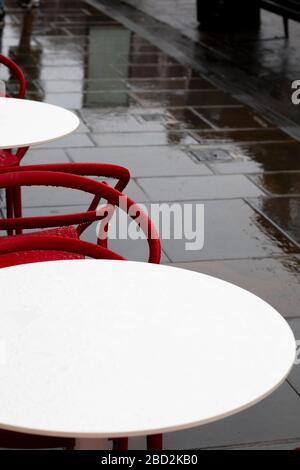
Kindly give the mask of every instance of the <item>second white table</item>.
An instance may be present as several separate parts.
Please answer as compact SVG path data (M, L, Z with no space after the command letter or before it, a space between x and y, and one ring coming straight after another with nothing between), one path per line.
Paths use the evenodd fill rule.
M65 136L76 130L80 122L78 117L72 112L63 108L45 103L35 101L9 98L0 98L0 149L6 149L24 147L47 143Z

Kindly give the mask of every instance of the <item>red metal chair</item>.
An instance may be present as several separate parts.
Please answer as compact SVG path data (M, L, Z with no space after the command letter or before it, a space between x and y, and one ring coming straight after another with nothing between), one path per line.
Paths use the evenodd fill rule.
M59 164L49 164L16 166L11 168L0 168L0 174L15 172L21 172L44 171L58 172L83 176L88 176L100 178L107 178L117 180L115 187L118 191L123 192L130 180L130 174L128 170L122 166L110 164L80 163L63 163ZM22 207L21 190L19 190L14 192L14 197L12 206L8 213L12 214L8 217L21 217L22 213ZM97 207L101 199L96 199L92 207Z
M26 80L24 74L19 66L13 61L4 55L0 54L0 64L5 65L9 69L11 76L16 78L19 84L19 88L16 97L20 99L24 99L26 90ZM23 158L27 151L28 147L20 148L14 153L13 149L1 150L0 148L0 168L9 168L20 164L21 159ZM6 196L7 216L12 217L14 194L10 191L6 191ZM6 93L7 98L12 97ZM16 188L16 192L18 191Z
M16 187L29 186L49 186L67 188L85 192L91 194L92 201L87 211L73 214L51 215L45 216L8 218L0 219L0 230L19 234L13 236L23 237L27 237L28 234L21 235L22 230L45 229L49 229L45 231L35 232L31 235L37 237L50 236L57 236L76 239L94 222L106 219L107 212L105 208L101 211L97 210L100 199L103 198L112 207L119 207L128 213L131 218L136 219L138 214L139 223L142 230L146 233L149 247L149 257L148 261L152 263L160 263L161 250L159 238L151 221L143 211L137 206L135 202L116 189L104 183L96 181L85 177L63 172L35 171L22 171L20 170L0 175L0 188L12 190ZM51 253L49 254L48 261L52 259Z
M16 78L18 82L19 86L18 93L17 91L16 97L22 99L24 99L26 91L26 79L24 74L20 67L11 59L1 54L0 55L0 63L8 68L11 74L11 76ZM7 98L12 96L7 93L6 94Z

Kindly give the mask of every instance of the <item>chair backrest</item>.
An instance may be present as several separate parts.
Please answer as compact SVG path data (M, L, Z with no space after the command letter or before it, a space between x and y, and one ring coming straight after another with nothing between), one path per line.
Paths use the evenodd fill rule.
M62 252L71 254L70 259L74 255L82 255L89 258L100 259L123 260L124 258L112 251L94 244L80 240L49 236L37 237L33 235L28 235L24 236L7 237L0 240L0 268L24 264L28 264L37 262L37 258L32 257L32 252L47 252L52 251L53 253L51 260L60 259L59 253ZM57 258L55 257L55 253L57 253ZM42 261L42 256L40 260Z
M11 75L17 79L19 83L19 88L17 97L22 99L25 97L26 87L26 79L24 74L19 66L13 61L7 57L1 54L0 55L0 64L2 64L6 66L10 71Z
M26 186L49 186L74 189L88 193L94 197L91 206L84 212L69 214L40 216L21 218L12 218L0 219L0 230L26 230L42 228L50 228L80 224L90 224L96 221L106 220L107 214L103 211L99 211L97 207L94 207L94 203L102 198L113 207L119 207L129 215L133 220L137 220L141 229L145 234L148 241L149 251L149 257L148 261L152 263L160 263L161 249L158 235L151 221L145 213L138 207L134 201L116 189L104 183L78 175L66 173L43 171L16 171L0 175L0 188L11 189Z
M7 168L0 168L0 175L6 173L39 171L58 172L83 176L91 176L101 178L118 179L115 189L121 192L125 189L130 180L130 173L128 169L119 165L100 163L55 163L53 164L26 165Z
M107 178L117 180L115 187L120 192L124 191L130 180L130 172L124 167L112 164L82 163L59 163L57 164L53 164L18 166L7 168L0 168L0 173L15 172L22 172L43 171L60 172L69 174L73 174L81 176L88 176L100 178ZM88 210L95 210L98 206L100 202L100 197L95 196ZM89 227L90 223L80 224L77 229L78 235L80 235ZM19 205L21 206L21 201L19 201Z

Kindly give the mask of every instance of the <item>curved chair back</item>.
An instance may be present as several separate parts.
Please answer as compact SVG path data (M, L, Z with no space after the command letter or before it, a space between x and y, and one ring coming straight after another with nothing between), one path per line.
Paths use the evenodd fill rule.
M17 98L24 99L26 91L26 79L24 74L20 67L11 59L7 57L0 53L0 63L8 68L12 77L14 77L18 80L19 84L19 90L18 88ZM19 163L28 150L28 147L22 147L17 150L15 157L18 157ZM7 92L5 97L11 97ZM9 152L9 150L6 151Z
M121 192L125 189L130 180L130 173L128 169L118 165L102 163L56 163L52 164L24 165L20 167L4 168L0 168L0 174L6 173L21 172L43 171L54 172L58 172L83 176L88 176L100 178L109 178L118 180L115 188Z
M11 75L17 79L19 83L19 88L17 97L22 99L25 97L26 87L26 79L24 74L20 67L12 60L4 55L0 54L0 64L2 64L6 66L10 71Z
M107 219L107 210L100 210L93 205L102 198L112 207L119 207L138 223L140 228L146 236L149 248L149 257L148 261L152 263L160 263L161 249L158 235L150 219L134 201L116 189L104 183L96 181L92 179L77 175L57 172L41 171L15 171L0 175L0 188L11 189L26 186L49 186L74 189L80 191L90 194L93 198L90 207L84 212L69 214L26 217L0 219L0 230L10 231L13 230L25 230L60 227L65 226L78 225L80 235L82 224L89 225L96 221L102 221Z
M87 176L101 178L107 178L117 180L115 187L120 192L124 191L130 180L130 172L124 167L117 165L110 164L86 163L56 163L54 164L26 165L7 168L0 168L0 174L6 173L21 172L44 171L58 172L83 176ZM21 192L19 191L14 194L14 201L15 217L20 217L22 212ZM93 200L89 209L91 210L97 208L101 199L95 196L94 200ZM80 235L88 226L87 224L81 228Z

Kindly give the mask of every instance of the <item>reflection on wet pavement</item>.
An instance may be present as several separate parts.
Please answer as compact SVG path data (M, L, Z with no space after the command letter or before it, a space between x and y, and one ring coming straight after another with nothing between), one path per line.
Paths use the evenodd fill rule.
M186 251L184 240L163 240L166 262L199 262L199 269L207 270L248 287L269 300L274 286L274 301L286 315L292 315L295 310L295 280L299 267L294 254L299 253L300 144L267 118L211 82L208 74L201 74L167 54L111 17L82 0L50 0L43 3L41 9L22 11L15 0L7 0L8 12L5 25L1 32L1 50L19 63L25 71L28 83L27 98L42 100L75 110L83 121L76 134L31 151L23 162L28 163L67 161L85 162L89 161L118 163L127 166L131 170L135 198L145 201L189 201L205 204L205 245L202 251ZM78 205L82 200L55 196L31 196L27 193L25 202L27 207L47 206ZM275 269L287 290L286 300L280 304L273 280ZM8 88L13 93L17 86L0 66L0 78L8 79ZM123 255L133 256L132 248L125 246ZM260 275L265 280L261 289L255 281ZM207 36L205 40L217 43L219 39ZM227 43L227 54L233 44Z
M267 127L271 127L270 123L262 119L262 117L257 115L252 111L244 107L238 108L234 107L230 108L219 107L215 107L211 109L203 109L199 108L198 112L208 120L215 126L219 128L231 128L235 129L244 128L249 129L254 128Z
M298 315L300 302L299 276L300 268L300 259L292 256L288 258L273 258L238 260L212 261L207 262L181 263L176 265L180 267L200 272L226 280L246 289L263 298L281 313L288 317L294 317Z
M300 56L299 52L300 32L300 25L298 21L289 21L290 34L288 40L285 38L282 20L282 16L261 9L261 23L260 28L240 28L238 18L235 24L237 30L230 31L225 24L223 30L219 31L215 28L200 28L196 18L196 2L192 0L176 0L176 8L174 8L174 0L164 0L162 4L161 0L123 0L127 3L147 13L161 22L171 26L177 30L179 36L184 36L190 39L199 46L195 55L199 62L203 63L209 67L212 63L211 71L216 66L216 62L220 62L219 74L227 79L229 84L232 81L243 81L242 85L244 90L258 98L263 97L266 103L272 103L278 112L284 114L299 124L300 120L298 109L291 103L291 82L300 78ZM151 24L148 29L152 29Z
M185 79L169 78L157 78L157 75L154 80L137 78L139 79L128 79L128 83L131 89L135 91L144 92L156 90L165 91L173 90L184 91L187 86L187 82ZM198 78L191 78L189 81L189 90L196 90L201 91L215 89L214 85L204 79ZM144 55L141 57L146 57L146 61L148 56Z
M257 208L271 220L275 222L278 226L294 240L300 245L300 197L287 197L283 198L265 198L258 200L253 203L253 207Z
M199 132L194 131L193 134L199 143L226 143L259 142L268 142L285 141L290 140L290 136L283 132L277 129L257 129L237 130L225 128L227 129L220 129L222 130L208 131L208 130Z
M291 141L289 142L264 143L258 144L254 143L248 144L241 144L232 146L231 151L235 161L227 164L215 164L214 168L217 172L224 173L260 173L264 171L291 171L300 170L300 160L299 156L300 148L300 142Z
M300 172L289 172L285 173L265 174L257 175L250 178L259 186L269 193L275 195L296 194L300 195Z
M205 243L202 251L185 251L185 240L167 240L162 242L164 250L172 262L188 262L206 260L206 261L215 260L253 258L262 258L295 253L299 252L299 247L285 237L282 233L260 214L256 212L246 203L238 199L215 201L193 201L193 208L196 203L204 203L205 211Z

